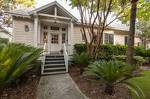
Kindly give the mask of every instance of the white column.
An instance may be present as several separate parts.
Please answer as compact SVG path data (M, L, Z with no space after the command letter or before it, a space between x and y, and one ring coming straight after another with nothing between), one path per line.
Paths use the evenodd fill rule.
M72 21L72 19L70 23L68 26L68 45L69 49L68 47L69 53L69 54L73 54L73 42L74 44L73 39L74 29L74 25Z
M71 32L70 37L71 41L71 45L73 45L74 42L73 41L74 27L74 23L73 25L72 19L70 25L71 23L71 28L70 26L71 30L70 34Z
M33 34L34 38L34 47L37 47L38 41L38 16L35 16L34 19L34 36Z
M41 44L41 28L40 21L38 21L38 44Z

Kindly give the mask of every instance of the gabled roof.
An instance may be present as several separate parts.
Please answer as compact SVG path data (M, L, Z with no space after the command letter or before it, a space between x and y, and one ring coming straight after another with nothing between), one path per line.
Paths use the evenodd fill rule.
M38 12L47 8L51 6L57 5L55 6L57 6L61 9L69 16L75 20L77 21L79 19L76 18L68 11L61 5L56 1L49 3L43 6L33 10L28 13L31 14L35 14L33 13Z
M73 20L77 21L79 20L75 17L61 5L56 1L49 3L41 7L33 9L20 9L8 12L5 13L9 13L13 15L14 16L21 16L28 17L33 14L42 10L46 9L47 8L55 5L66 13L69 17L73 18Z
M0 26L0 34L2 32L10 36L12 36L12 34L6 29Z

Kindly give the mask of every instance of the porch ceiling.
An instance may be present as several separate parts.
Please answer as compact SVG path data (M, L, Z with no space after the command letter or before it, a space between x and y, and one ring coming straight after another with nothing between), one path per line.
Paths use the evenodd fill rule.
M36 9L30 12L30 14L39 13L41 13L51 15L55 15L55 7L57 10L57 16L67 17L72 19L77 22L79 20L76 18L62 6L57 2L56 1L51 3L50 3L46 5Z

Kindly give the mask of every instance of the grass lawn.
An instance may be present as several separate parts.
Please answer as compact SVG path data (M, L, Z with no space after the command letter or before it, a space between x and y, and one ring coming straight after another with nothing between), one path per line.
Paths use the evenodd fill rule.
M141 98L141 97L138 99L150 99L150 70L145 71L143 72L144 76L132 79L131 82L132 82L140 87L145 95L145 98ZM131 95L134 97L131 99L136 99L138 98L134 96L136 95Z

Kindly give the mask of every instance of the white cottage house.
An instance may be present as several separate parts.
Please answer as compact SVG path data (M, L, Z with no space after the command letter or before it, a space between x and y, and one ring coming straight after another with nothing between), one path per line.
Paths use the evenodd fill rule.
M55 68L51 70L49 67L45 68L43 65L42 69L42 73L45 74L48 72L50 73L53 70L60 70L59 72L64 69L68 72L68 55L72 54L73 50L73 45L77 43L84 43L84 41L80 30L81 28L81 24L79 23L77 18L76 18L62 6L57 2L56 1L51 3L50 3L39 8L33 9L22 9L16 10L9 12L12 16L13 18L13 42L16 42L28 44L32 45L36 47L41 47L45 49L46 49L47 53L60 53L61 50L64 50L64 56L65 64L66 68L59 66L62 68L53 67ZM119 44L123 45L127 43L127 37L128 31L124 29L109 27L108 29L104 31L103 43L108 43ZM135 40L135 45L139 45L140 41L137 37ZM48 60L47 62L46 60L44 61L47 66L50 66L49 62L52 61L52 60ZM50 55L48 58L48 56L44 58L47 59L51 59ZM55 64L57 60L53 60ZM59 63L62 65L63 61ZM56 74L59 71L55 71ZM53 57L53 59L57 58ZM62 44L66 43L65 44L65 45Z

